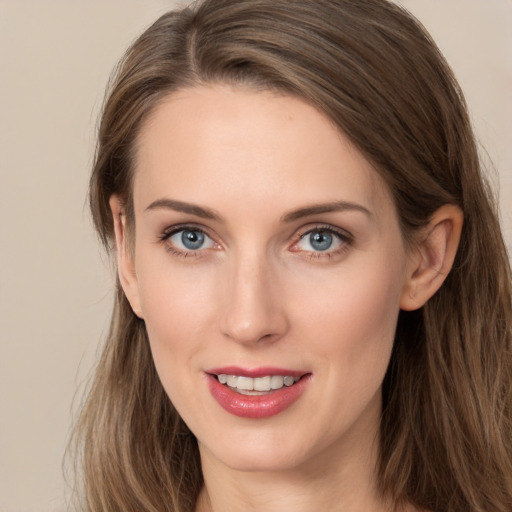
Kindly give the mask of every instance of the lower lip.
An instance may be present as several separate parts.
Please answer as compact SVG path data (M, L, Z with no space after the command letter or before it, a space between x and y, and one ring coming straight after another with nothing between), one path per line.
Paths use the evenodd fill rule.
M238 417L258 419L271 417L280 413L285 410L298 400L308 385L310 379L310 375L305 376L291 386L285 386L279 390L271 391L263 395L243 395L220 383L215 376L208 375L208 384L210 392L217 402L228 412Z

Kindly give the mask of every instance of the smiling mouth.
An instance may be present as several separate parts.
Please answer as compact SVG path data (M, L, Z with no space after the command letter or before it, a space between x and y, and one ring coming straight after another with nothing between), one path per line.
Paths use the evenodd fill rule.
M208 385L210 393L222 408L232 415L248 419L258 419L269 418L282 412L294 404L306 391L312 379L312 373L292 370L283 368L265 367L250 369L233 366L211 369L205 372L208 377Z
M291 387L303 377L284 375L271 375L253 378L251 377L223 374L219 374L213 376L217 378L218 382L238 393L245 395L263 395L283 388L284 387Z

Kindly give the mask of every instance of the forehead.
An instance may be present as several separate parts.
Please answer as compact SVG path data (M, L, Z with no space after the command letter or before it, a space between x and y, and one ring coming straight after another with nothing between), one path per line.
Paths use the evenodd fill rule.
M269 204L292 208L304 204L338 200L359 201L377 209L390 206L390 196L382 179L363 156L340 131L329 118L305 102L295 97L267 92L221 86L190 88L173 93L158 106L141 129L138 142L134 182L135 211L164 195L214 208L239 200L239 212L248 214Z

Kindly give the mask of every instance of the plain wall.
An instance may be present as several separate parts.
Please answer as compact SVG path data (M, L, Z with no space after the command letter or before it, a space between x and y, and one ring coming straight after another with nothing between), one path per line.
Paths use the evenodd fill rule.
M155 0L0 0L0 431L0 512L44 512L65 510L61 463L72 421L72 412L80 402L80 390L89 374L108 325L113 285L109 264L102 258L88 215L85 200L89 170L93 154L96 122L109 72L132 39L155 18L178 2ZM403 0L403 4L417 14L433 35L453 67L465 91L476 130L497 169L504 228L508 244L512 246L512 30L512 2L508 0Z

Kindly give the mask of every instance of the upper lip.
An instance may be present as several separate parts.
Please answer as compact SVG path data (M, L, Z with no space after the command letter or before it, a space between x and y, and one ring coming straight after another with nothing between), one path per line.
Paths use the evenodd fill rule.
M206 373L213 375L222 375L220 374L241 376L255 378L269 376L286 376L301 377L309 373L304 371L274 367L259 367L250 369L236 366L227 366L223 367L218 367L205 370Z

